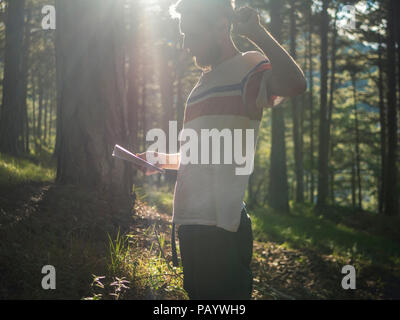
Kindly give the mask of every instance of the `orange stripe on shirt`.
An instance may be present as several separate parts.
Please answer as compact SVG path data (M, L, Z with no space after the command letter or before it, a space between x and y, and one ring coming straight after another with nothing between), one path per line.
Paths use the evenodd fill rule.
M199 117L207 115L232 115L250 117L246 109L243 105L242 99L243 98L239 95L232 96L214 97L206 99L201 102L191 105L190 108L186 108L185 115L185 123L193 120Z

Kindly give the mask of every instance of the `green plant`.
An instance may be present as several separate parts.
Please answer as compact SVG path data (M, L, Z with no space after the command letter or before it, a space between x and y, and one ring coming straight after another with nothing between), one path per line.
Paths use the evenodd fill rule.
M112 240L110 235L108 233L109 245L110 258L109 271L113 274L118 274L122 272L130 249L128 238L120 235L120 231L119 229L115 241Z

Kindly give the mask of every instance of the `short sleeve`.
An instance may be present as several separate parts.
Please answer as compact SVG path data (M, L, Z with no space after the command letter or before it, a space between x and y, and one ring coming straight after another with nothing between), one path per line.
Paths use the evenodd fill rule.
M268 80L271 75L272 66L268 60L264 60L255 67L247 76L244 83L244 101L250 110L253 115L264 108L272 108L277 106L281 104L285 97L277 96L273 95L269 93L268 84Z

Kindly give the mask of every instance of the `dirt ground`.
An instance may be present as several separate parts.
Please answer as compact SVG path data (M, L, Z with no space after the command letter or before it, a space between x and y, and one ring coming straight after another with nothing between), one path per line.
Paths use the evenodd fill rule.
M153 239L146 238L144 231L150 226L155 224L160 235L164 234L167 246L164 253L166 260L171 261L170 244L170 215L160 212L144 203L137 200L134 215L121 215L109 210L103 199L92 199L90 195L74 202L74 195L71 188L47 183L30 183L12 187L0 187L0 239L2 243L0 247L0 298L5 299L11 298L16 299L22 298L39 299L47 297L33 288L41 275L32 278L32 273L46 254L57 252L59 246L64 246L63 240L65 235L78 232L94 243L88 243L91 249L85 248L69 249L70 257L60 257L64 263L69 272L80 273L78 289L71 283L68 295L54 297L58 299L82 298L87 292L91 274L105 266L106 238L96 235L122 225L127 232L141 237L140 244L148 247ZM357 273L356 290L344 290L341 286L342 276L341 271L342 265L332 256L309 250L289 250L277 243L254 241L252 268L254 276L253 300L294 299L400 299L400 279L398 270L371 265L362 266L361 272ZM49 240L41 241L41 230L46 230L47 235L54 233L57 240L51 241L52 250L40 246L49 245ZM16 279L17 275L22 273L24 283ZM63 270L59 275L63 278ZM15 231L21 232L16 236Z

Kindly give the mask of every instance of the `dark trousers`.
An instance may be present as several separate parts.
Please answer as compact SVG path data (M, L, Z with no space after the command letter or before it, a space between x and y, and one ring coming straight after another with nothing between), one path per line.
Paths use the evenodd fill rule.
M251 299L253 276L250 266L252 256L253 242L253 238L251 226L251 220L244 208L241 214L241 220L238 232L231 232L215 226L197 225L183 225L179 226L178 233L181 257L184 275L184 288L192 301L199 299L203 300L212 299L230 300L237 299Z

